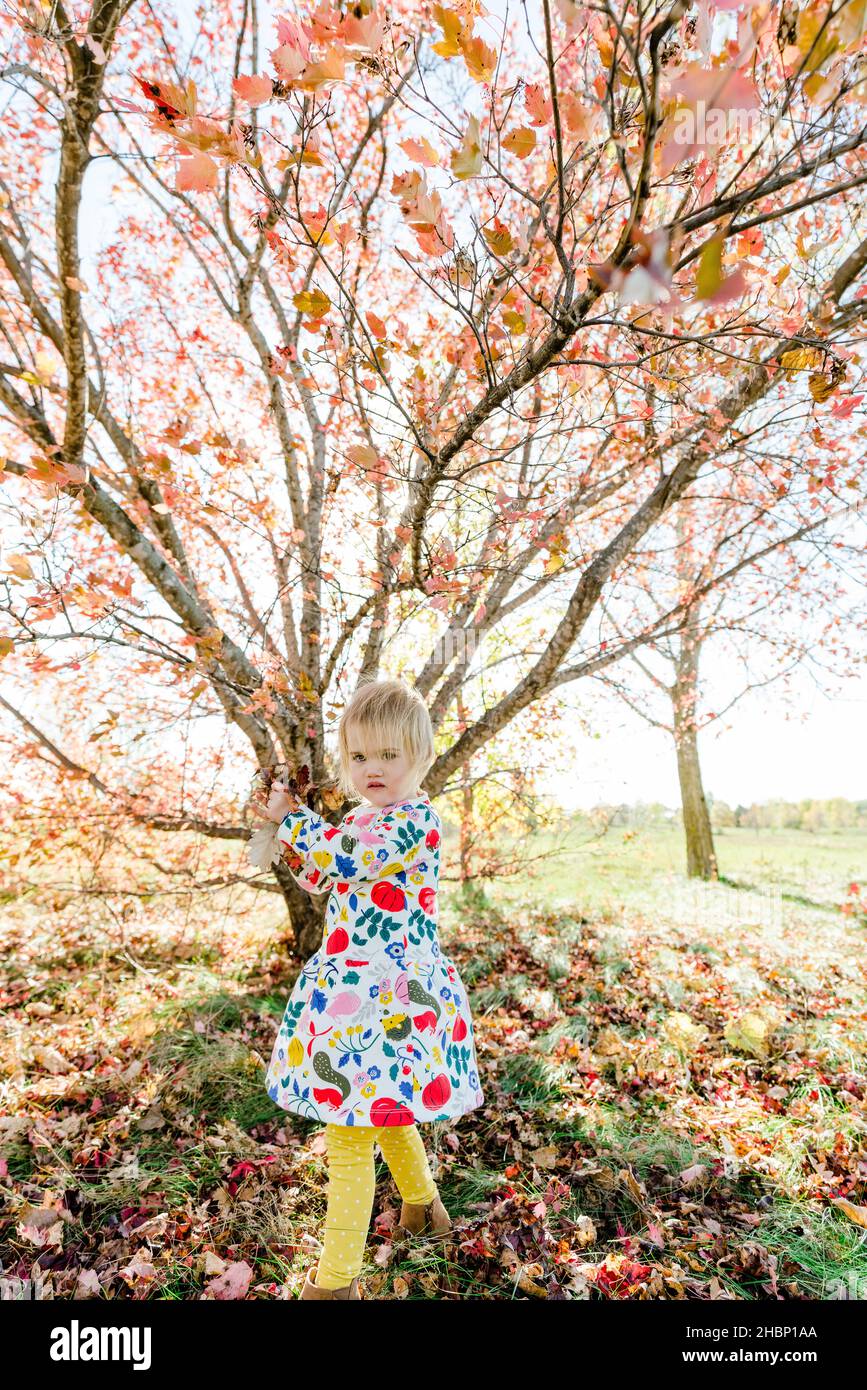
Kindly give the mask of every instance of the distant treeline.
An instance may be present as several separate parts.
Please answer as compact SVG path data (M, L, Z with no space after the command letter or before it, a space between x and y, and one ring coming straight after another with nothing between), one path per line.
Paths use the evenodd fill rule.
M839 797L828 799L805 799L795 802L777 800L733 806L708 794L707 800L714 831L730 828L772 829L776 830L795 829L816 832L861 829L867 830L867 800L852 801ZM596 823L603 822L633 828L682 823L681 810L657 802L649 803L640 801L631 805L601 804L580 815Z

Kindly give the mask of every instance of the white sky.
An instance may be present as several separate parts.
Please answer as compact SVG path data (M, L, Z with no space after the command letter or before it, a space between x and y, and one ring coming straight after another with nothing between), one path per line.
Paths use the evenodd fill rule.
M726 717L699 733L699 744L705 791L733 806L774 799L828 798L838 796L854 800L867 798L867 677L846 682L843 695L831 700L817 693L812 681L802 682L791 703L795 712L788 719L772 689L746 696ZM546 787L566 809L587 808L601 802L659 801L673 807L680 801L672 736L650 727L611 694L594 686L593 692L568 697L598 724L600 738L577 735L571 741L569 771L550 777Z

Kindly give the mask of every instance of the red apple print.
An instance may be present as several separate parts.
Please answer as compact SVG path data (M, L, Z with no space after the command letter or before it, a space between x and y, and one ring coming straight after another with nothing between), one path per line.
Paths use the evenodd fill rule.
M463 1017L459 1016L456 1018L452 1034L452 1040L455 1042L461 1041L467 1036L467 1027Z
M398 1101L384 1097L373 1102L370 1108L369 1117L371 1124L375 1126L385 1126L406 1125L414 1123L414 1116L411 1110Z
M429 886L425 886L420 891L418 897L419 904L425 914L430 917L435 916L436 895L435 890Z
M349 939L348 934L345 929L341 927L337 927L330 934L326 942L326 951L329 953L338 953L347 949L349 944Z
M441 1109L447 1102L451 1094L451 1086L448 1077L445 1073L441 1073L424 1087L422 1094L422 1101L426 1109L433 1111Z
M384 880L376 883L371 891L371 900L384 911L390 913L398 913L404 908L406 900L405 895L402 890L393 883Z
M439 843L440 838L439 833L436 829L431 829L427 834L425 838L425 845L430 849L435 848Z

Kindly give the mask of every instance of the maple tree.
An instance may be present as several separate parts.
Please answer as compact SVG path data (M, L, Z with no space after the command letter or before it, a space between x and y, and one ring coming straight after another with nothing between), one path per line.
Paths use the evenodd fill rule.
M439 754L425 783L433 795L465 797L467 769L482 768L505 735L543 740L560 691L691 620L689 591L659 613L638 604L619 631L605 626L605 605L627 576L648 575L657 532L710 473L719 494L762 502L762 549L784 542L802 500L834 512L858 490L863 398L850 385L865 314L863 0L824 5L542 4L527 33L469 0L461 5L320 5L280 16L267 54L255 5L218 0L199 9L194 43L176 6L100 0L88 7L22 5L6 16L8 105L0 237L5 360L0 368L7 500L23 539L8 562L4 671L78 698L54 706L69 735L64 748L12 699L5 707L28 721L27 749L149 826L243 840L228 794L182 774L123 742L123 730L216 716L262 765L285 759L325 781L328 736L352 682L387 667L410 675L429 702ZM82 688L105 697L120 678L124 695L101 740L129 769L123 794L73 746ZM93 284L81 277L80 220L97 212L87 198L88 169L114 167L116 222L96 255ZM813 451L790 462L771 450L776 418L794 399L810 407ZM303 944L317 941L320 909L276 869Z

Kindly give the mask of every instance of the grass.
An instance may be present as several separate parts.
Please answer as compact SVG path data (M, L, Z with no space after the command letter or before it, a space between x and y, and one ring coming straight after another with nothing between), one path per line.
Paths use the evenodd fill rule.
M455 1126L430 1126L425 1136L438 1186L456 1227L445 1248L391 1244L400 1200L380 1155L364 1282L369 1297L418 1299L564 1297L737 1299L863 1297L867 1288L864 1232L849 1213L864 1202L867 1015L862 927L837 908L864 861L866 836L727 831L716 841L725 880L700 886L684 878L678 835L657 829L572 844L538 875L443 892L440 938L470 993L486 1105ZM199 920L184 906L139 905L122 927L97 905L12 903L0 938L9 1024L3 1045L5 1116L0 1119L0 1255L5 1277L37 1264L58 1298L73 1297L82 1270L96 1275L105 1297L199 1298L220 1263L245 1262L253 1272L248 1297L294 1297L319 1248L328 1170L319 1129L276 1110L263 1089L264 1066L299 961L274 948L280 905L232 892L209 899ZM59 1201L66 1214L49 1241L27 1223ZM750 1013L763 1022L754 1035L742 1027Z

